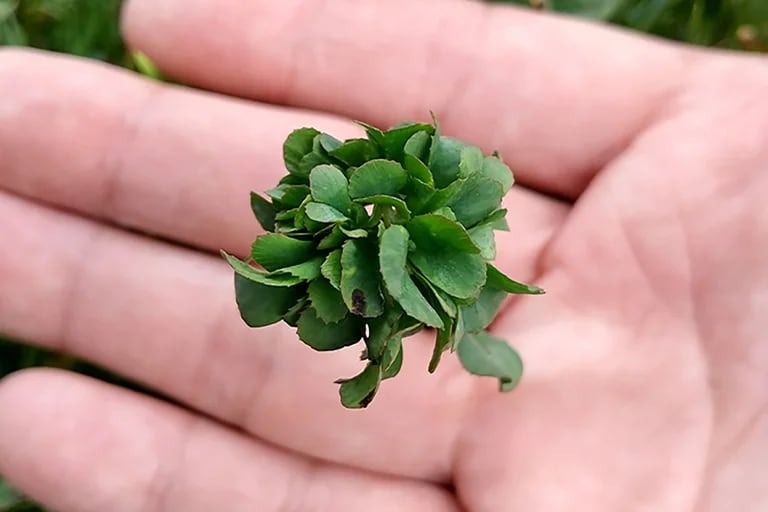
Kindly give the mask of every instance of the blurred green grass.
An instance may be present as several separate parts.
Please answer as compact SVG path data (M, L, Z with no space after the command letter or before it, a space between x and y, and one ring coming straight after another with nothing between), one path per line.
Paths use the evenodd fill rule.
M511 3L593 19L669 39L699 45L749 51L768 52L768 1L764 0L489 0L495 3Z
M768 52L768 0L488 0L498 3L512 3L589 18L674 40L700 45L751 51ZM121 0L0 0L0 46L27 46L61 52L105 61L156 77L152 64L141 55L127 51L120 37L119 22ZM38 366L48 366L68 369L126 386L134 386L98 368L64 355L35 349L0 337L0 378L19 369ZM41 510L21 497L4 484L0 475L0 512L32 512Z
M106 61L131 68L130 60L121 41L118 21L121 2L116 0L0 0L0 45L27 46L51 50Z

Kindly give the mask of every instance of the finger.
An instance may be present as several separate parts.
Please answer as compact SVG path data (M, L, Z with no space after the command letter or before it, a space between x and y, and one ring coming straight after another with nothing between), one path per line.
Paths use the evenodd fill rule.
M294 128L310 124L345 137L358 132L349 122L328 116L266 106L151 83L121 70L89 61L20 50L1 50L0 55L0 94L4 99L0 114L0 187L59 206L212 250L243 251L255 237L257 225L249 209L248 191L272 188L285 173L282 160L282 141Z
M120 512L208 511L212 510L280 512L290 510L457 511L447 492L429 484L368 474L302 458L254 440L211 421L157 401L84 377L53 370L36 370L16 374L0 383L0 472L33 498L61 512L115 511Z
M365 412L342 409L334 380L360 372L360 345L332 353L318 353L301 343L284 323L257 330L248 329L238 315L232 287L232 272L220 258L173 246L26 202L0 193L0 216L3 220L3 241L9 249L0 256L0 332L85 358L153 388L210 415L239 426L272 443L321 458L363 468L444 482L449 480L452 458L451 447L473 393L473 380L463 372L454 358L447 358L438 375L427 375L426 368L432 348L428 333L408 339L405 348L405 363L401 376L383 383L379 396Z
M7 98L0 112L0 188L181 242L218 252L221 248L240 255L257 235L257 224L249 209L248 191L272 188L285 173L282 158L282 143L287 133L299 126L315 126L345 138L358 132L350 122L329 116L255 104L177 88L160 86L104 65L36 52L0 51L0 96ZM506 199L511 230L506 236L515 240L502 255L501 266L511 268L520 276L532 274L537 252L560 223L567 209L557 202L514 187Z
M444 123L445 132L467 138L489 150L499 149L527 186L575 198L595 172L614 157L659 112L682 80L689 56L676 49L600 27L506 7L492 7L480 2L432 0L418 2L382 0L364 2L295 0L284 2L227 0L219 3L202 0L129 0L124 11L124 31L130 44L148 53L168 73L188 83L241 96L334 112L386 126L411 118L424 119L432 109ZM196 41L180 50L178 41Z

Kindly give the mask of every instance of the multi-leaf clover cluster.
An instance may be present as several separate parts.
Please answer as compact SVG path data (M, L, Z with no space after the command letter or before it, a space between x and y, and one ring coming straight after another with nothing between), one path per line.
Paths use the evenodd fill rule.
M300 339L315 350L330 351L364 342L365 368L356 376L339 380L342 405L353 409L368 406L383 380L397 376L403 361L402 339L428 327L435 330L435 345L428 372L434 372L444 351L456 351L463 366L473 374L498 378L502 392L510 390L519 382L523 367L519 356L508 344L485 331L499 310L507 294L539 294L542 289L511 280L490 263L495 257L494 230L508 229L501 200L514 183L512 172L497 154L487 156L477 147L441 134L436 120L433 124L404 123L386 131L362 123L368 137L342 141L309 127L294 130L284 143L284 160L288 174L264 196L251 193L251 208L266 233L255 240L247 262L225 254L235 273L236 300L244 322L255 328L283 321L296 328Z

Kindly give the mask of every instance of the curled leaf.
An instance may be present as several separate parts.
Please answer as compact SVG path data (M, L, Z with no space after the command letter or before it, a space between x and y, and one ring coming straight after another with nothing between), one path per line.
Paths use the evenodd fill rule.
M388 341L387 346L382 359L381 366L381 380L388 379L395 377L401 371L403 360L402 339L399 337L391 337Z
M329 282L332 286L340 291L342 270L341 265L341 250L337 249L328 254L328 255L321 266L321 273Z
M294 286L305 280L300 277L289 274L282 274L274 275L254 268L237 258L222 251L222 254L233 269L238 275L253 282L269 286L278 287L289 287Z
M412 137L418 133L424 133L428 138L433 132L433 128L431 125L422 123L404 123L404 124L387 131L383 133L383 140L382 145L385 152L386 158L398 161L402 160L405 150L405 145Z
M411 213L407 205L403 200L393 196L385 195L375 195L357 199L354 201L364 204L373 204L383 208L390 207L394 214L389 216L391 221L397 223L407 223L411 216Z
M312 152L314 138L321 133L313 128L304 127L293 131L286 140L283 147L283 153L285 165L289 172L293 174L301 174L299 164L304 157Z
M357 167L368 161L379 157L380 156L375 145L367 139L352 139L345 142L336 149L329 151L329 156L337 159L350 167Z
M342 404L348 408L365 408L371 403L377 391L382 378L380 365L375 364L369 364L360 374L350 379L341 379L336 382L341 384L339 392Z
M300 298L304 292L299 286L287 287L277 287L269 286L246 279L239 274L235 274L235 292L238 309L243 320L249 327L261 327L278 322Z
M359 318L348 314L341 320L337 322L325 322L319 317L315 307L310 307L304 311L299 320L297 333L300 339L315 350L322 351L336 350L357 343L362 337L364 324Z
M313 242L295 239L284 234L270 233L256 239L252 246L251 257L258 263L266 269L270 271L276 270L284 267L298 264L310 259L314 253Z
M543 289L539 287L518 282L513 280L502 273L492 265L488 264L488 268L487 272L488 276L488 282L495 287L508 293L521 294L532 294L536 295L545 293Z
M274 231L275 227L275 221L276 211L274 205L255 192L251 192L250 198L252 211L259 223L265 231Z

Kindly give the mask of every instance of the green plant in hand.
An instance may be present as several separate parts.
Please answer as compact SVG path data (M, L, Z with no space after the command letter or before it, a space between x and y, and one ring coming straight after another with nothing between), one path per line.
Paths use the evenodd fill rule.
M251 193L252 211L267 233L255 239L248 262L223 253L235 272L236 300L243 320L251 327L260 327L283 321L297 329L299 339L317 351L337 350L364 341L365 368L356 377L339 379L341 403L348 408L364 408L372 401L382 381L397 376L403 361L402 339L425 328L435 328L435 346L428 370L434 373L444 352L454 350L469 373L498 378L501 391L514 389L524 369L518 354L505 342L486 331L508 294L541 294L544 290L509 279L489 262L495 258L494 230L507 229L502 200L514 182L513 174L497 154L486 156L478 147L441 134L437 121L432 124L404 123L385 131L363 124L368 137L342 141L312 128L297 128L284 143L284 159L288 174L264 196Z

